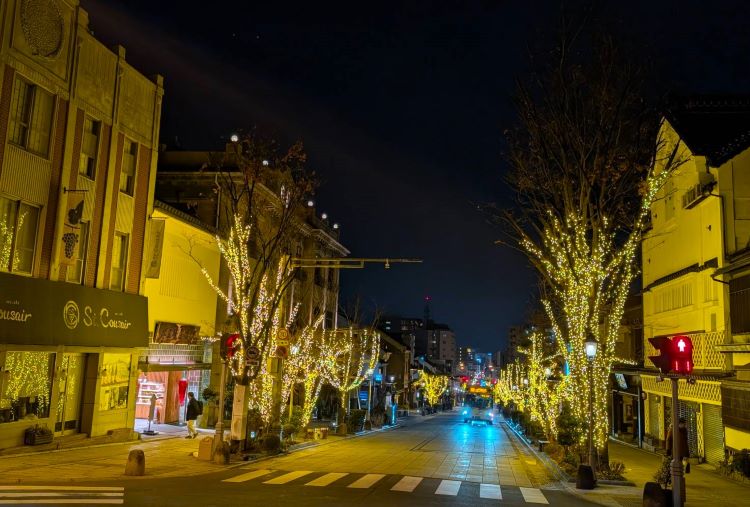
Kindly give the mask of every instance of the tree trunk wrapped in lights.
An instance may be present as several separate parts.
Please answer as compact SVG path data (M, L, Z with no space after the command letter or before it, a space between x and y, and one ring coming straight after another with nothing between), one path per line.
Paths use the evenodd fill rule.
M324 318L321 314L312 325L306 326L291 346L289 355L284 364L284 369L282 379L282 402L286 403L291 395L296 384L302 383L304 388L303 408L301 424L302 429L308 424L322 385L323 351L322 337L324 332L320 329Z
M324 346L326 354L325 363L325 380L339 392L341 407L340 405L339 422L341 423L348 408L348 401L351 391L356 390L371 373L378 361L380 337L377 331L368 328L358 329L348 328L331 330L325 333Z
M518 207L494 215L505 224L513 246L524 252L543 280L543 304L555 333L558 352L570 368L565 393L579 421L591 421L597 448L606 447L608 431L607 402L609 372L616 361L615 345L627 296L637 272L635 260L645 226L650 219L650 208L670 173L682 163L683 147L678 139L664 137L657 110L646 105L642 91L644 79L636 66L607 38L598 41L593 50L575 48L584 38L580 29L564 34L552 60L526 84L521 84L517 99L520 125L509 133L510 186L516 191ZM600 349L592 361L587 358L583 344L593 335ZM592 403L586 395L593 383Z
M423 386L424 390L424 395L429 405L433 406L438 403L441 397L449 386L449 377L445 375L441 375L431 374L423 370L420 372L420 376L417 382Z

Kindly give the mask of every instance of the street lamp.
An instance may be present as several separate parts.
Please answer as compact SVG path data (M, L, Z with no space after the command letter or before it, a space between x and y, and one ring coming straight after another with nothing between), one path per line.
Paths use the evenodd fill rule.
M593 441L594 420L593 401L594 397L593 378L594 361L598 350L598 343L594 336L590 334L584 345L585 347L585 351L589 364L588 372L589 376L589 433L588 437L589 457L589 464L595 477L596 469L596 454Z
M372 390L372 385L374 377L374 370L375 369L371 368L366 371L366 375L371 376L368 385L368 399L366 419L369 423L370 419L371 402Z

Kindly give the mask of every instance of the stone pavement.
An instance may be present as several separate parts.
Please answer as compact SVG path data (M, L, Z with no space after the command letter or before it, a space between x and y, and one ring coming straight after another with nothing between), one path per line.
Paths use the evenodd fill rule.
M616 442L609 441L609 461L620 461L626 465L625 478L635 483L637 487L601 486L589 492L572 489L580 496L590 501L604 505L630 507L641 506L643 486L647 482L652 482L654 474L661 464L663 456ZM750 485L726 479L716 472L714 466L709 464L691 465L691 473L686 475L686 506L716 507L733 506L750 503Z
M462 422L454 411L424 418L421 424L409 424L399 429L356 439L340 441L328 446L306 449L289 456L278 457L262 462L262 467L289 471L304 470L333 473L389 474L525 487L538 487L547 485L552 482L547 470L525 446L502 424L491 426L471 426Z

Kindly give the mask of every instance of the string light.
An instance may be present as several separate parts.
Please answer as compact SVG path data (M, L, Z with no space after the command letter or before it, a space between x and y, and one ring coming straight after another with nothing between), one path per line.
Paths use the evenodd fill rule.
M449 378L444 375L431 374L423 370L421 371L417 382L424 387L424 395L431 406L436 404L449 385Z

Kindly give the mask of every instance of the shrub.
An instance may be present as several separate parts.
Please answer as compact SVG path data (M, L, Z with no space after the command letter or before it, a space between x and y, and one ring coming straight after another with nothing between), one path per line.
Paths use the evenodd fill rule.
M602 479L613 480L625 480L624 474L625 468L624 463L616 461L612 461L607 464L597 471Z
M269 454L277 454L281 447L281 442L279 436L274 434L268 434L263 439L263 449Z
M671 476L671 461L669 457L664 457L661 464L660 468L655 473L653 478L655 482L659 483L664 489L668 488L671 484L672 477Z
M282 428L284 437L286 439L293 440L294 433L296 433L296 428L297 427L292 424L284 424Z
M203 399L207 402L213 402L217 401L219 397L219 393L215 390L209 386L202 391L201 395Z
M361 431L362 429L366 414L366 410L352 409L349 414L347 421L348 428L350 432L354 432Z
M558 443L566 447L576 444L580 436L581 428L579 421L574 417L568 403L565 403L557 419L558 435Z
M293 408L291 417L289 417L288 411L285 411L282 417L282 421L285 425L289 425L294 426L293 432L297 432L301 430L302 420L302 414L303 410L301 406L294 406Z

